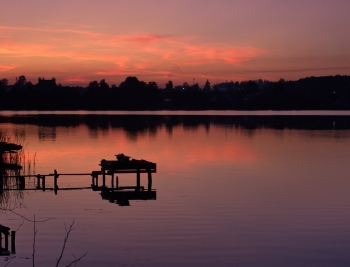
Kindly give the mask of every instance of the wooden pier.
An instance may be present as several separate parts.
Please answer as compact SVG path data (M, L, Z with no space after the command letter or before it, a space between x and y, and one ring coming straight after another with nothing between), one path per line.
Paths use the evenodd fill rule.
M0 193L4 190L43 190L41 191L52 190L57 194L59 190L67 190L90 189L94 191L101 191L101 195L103 199L108 199L112 202L116 201L121 202L128 200L139 200L156 199L156 191L152 187L152 173L156 173L156 164L142 159L141 160L131 159L129 157L119 153L116 160L107 160L103 159L99 165L101 166L101 170L88 173L59 173L55 170L51 173L42 175L42 174L8 176L0 175ZM61 176L91 176L92 181L91 186L87 187L71 188L59 188L58 183L58 178ZM119 177L114 175L120 173L136 173L136 185L124 186L119 186ZM16 188L11 188L3 189L4 179L16 179ZM32 178L36 179L34 188L26 188L25 179L27 178ZM148 182L147 187L141 186L141 173L147 173ZM47 181L48 177L53 177L53 187L47 187ZM106 186L106 177L109 176L111 181L110 186ZM99 187L99 180L101 177L101 184Z
M130 157L120 154L116 155L117 160L102 160L100 164L101 168L101 171L95 172L92 173L92 186L93 190L101 191L101 195L103 199L107 199L111 202L115 201L119 204L128 203L128 200L143 200L156 199L156 191L152 189L152 173L156 173L156 164L142 159L138 160L134 159L130 160ZM136 186L119 186L119 176L113 177L118 173L136 173ZM147 191L141 184L141 173L147 173L148 182ZM111 176L111 188L106 187L106 177L107 175ZM102 175L102 186L98 186L99 176Z
M15 244L15 236L16 232L15 231L11 231L10 233L10 228L2 225L0 223L0 256L6 256L10 255L9 246L9 236L11 236L11 253L14 254L16 253ZM2 241L4 238L4 247L2 247Z

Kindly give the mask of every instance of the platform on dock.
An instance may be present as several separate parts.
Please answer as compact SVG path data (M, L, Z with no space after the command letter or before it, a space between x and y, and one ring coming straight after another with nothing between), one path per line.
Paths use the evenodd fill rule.
M117 173L135 173L138 171L141 173L150 173L148 172L155 173L156 171L156 163L154 163L144 160L143 159L139 160L134 159L126 161L114 160L107 160L103 159L100 164L101 168L105 170L110 173L112 172Z

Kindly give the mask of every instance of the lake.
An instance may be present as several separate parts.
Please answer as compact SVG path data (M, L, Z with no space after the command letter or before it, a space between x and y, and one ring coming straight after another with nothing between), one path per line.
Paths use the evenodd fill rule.
M9 257L0 257L0 267L11 261L8 266L33 266L34 223L25 219L35 220L35 266L54 266L61 252L67 228L74 222L73 231L69 234L60 267L87 253L76 266L289 266L350 266L350 260L350 111L262 112L185 112L19 112L0 112L0 131L7 133L11 140L23 145L21 174L52 174L56 169L59 174L88 173L100 170L101 159L114 160L116 154L123 153L135 159L144 159L157 164L157 172L153 174L153 187L157 194L155 200L129 200L129 206L118 205L102 198L100 192L91 189L73 190L58 190L57 195L51 190L3 191L1 198L1 208L14 211L2 210L0 223L16 231L16 253ZM91 187L91 175L78 176L67 175L58 177L58 188ZM136 174L118 174L120 186L136 185ZM25 185L27 189L36 187L36 178L26 178ZM141 174L141 185L147 187L147 174ZM53 176L47 176L47 188L53 187ZM106 186L112 184L107 176Z

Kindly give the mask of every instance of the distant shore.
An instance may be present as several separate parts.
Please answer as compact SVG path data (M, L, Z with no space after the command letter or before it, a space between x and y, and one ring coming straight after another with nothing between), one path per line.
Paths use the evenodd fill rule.
M90 82L87 87L73 87L57 85L54 80L46 80L40 79L36 85L26 81L24 76L15 84L11 86L7 85L6 81L0 82L0 110L40 110L67 111L72 110L77 111L81 110L96 111L160 111L164 110L173 111L197 111L220 110L243 111L272 110L276 111L313 110L350 110L350 76L339 76L310 77L294 81L280 80L276 82L259 80L255 81L231 82L222 83L211 86L208 80L202 89L196 84L190 85L186 83L180 86L174 86L170 80L162 90L155 82L147 83L139 80L135 77L128 77L118 86L109 86L105 80Z

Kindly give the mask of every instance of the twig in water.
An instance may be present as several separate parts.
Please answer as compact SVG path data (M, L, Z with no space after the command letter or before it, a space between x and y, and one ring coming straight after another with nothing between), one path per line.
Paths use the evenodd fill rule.
M15 231L16 232L19 230L24 223L25 220L22 221L22 222Z
M73 220L73 221L69 227L68 230L66 224L64 224L65 226L66 233L63 244L62 249L60 255L58 259L56 257L56 267L58 267L63 255L65 248L67 242L70 234L74 229L73 227L75 222L75 220ZM81 259L87 255L87 253L85 253L85 254L78 258L75 258L74 254L73 253L74 260L68 265L66 267L72 266L74 264L75 267L76 265L76 263L81 260Z
M85 253L85 254L78 258L75 258L75 256L73 253L74 260L68 265L65 266L68 267L69 267L73 265L73 263L75 267L77 265L75 264L87 255L87 253Z
M8 262L3 266L5 267L9 265L13 258L15 258L15 256L10 256Z

